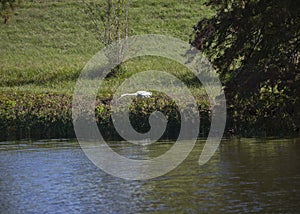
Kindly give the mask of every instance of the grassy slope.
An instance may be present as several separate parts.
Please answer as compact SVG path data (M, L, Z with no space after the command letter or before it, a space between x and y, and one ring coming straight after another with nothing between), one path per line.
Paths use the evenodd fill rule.
M9 26L0 23L0 139L32 137L42 138L73 137L71 110L71 99L75 83L83 67L93 55L99 51L102 47L91 30L92 24L83 11L81 0L25 0L23 7L18 9ZM136 35L152 33L170 35L188 41L193 25L204 16L209 16L212 12L207 10L203 5L203 0L132 0L130 8L130 35ZM111 98L114 90L128 77L137 72L151 69L169 71L185 80L189 80L189 76L184 68L172 62L153 57L149 57L127 62L124 66L124 71L117 76L106 81L101 98L103 102L96 111L99 122L108 136L116 136L111 130L109 105L105 101ZM191 86L191 91L201 104L205 105L203 97L203 91L198 87ZM167 104L154 107L171 115L174 109ZM139 113L135 112L136 118L132 121L140 121ZM177 120L173 118L172 124L177 124ZM144 109L143 103L137 107ZM171 130L170 134L174 133L174 129L170 126Z
M80 0L65 0L61 1L55 0L34 0L25 2L22 8L18 9L9 26L0 24L0 90L5 91L14 89L28 91L31 93L53 92L58 93L71 94L76 80L81 70L88 60L98 51L102 48L101 44L97 41L94 33L90 30L92 26L89 20L84 13L82 8L82 4ZM162 1L152 0L132 0L130 8L130 34L135 35L153 33L170 35L188 41L193 26L200 18L210 15L212 11L208 11L199 0L166 0ZM132 73L146 69L152 68L165 70L169 69L161 59L148 59L147 62L128 63L125 68ZM111 80L107 84L108 87L122 81L128 74L123 75L119 79ZM173 65L175 72L182 72L182 68Z

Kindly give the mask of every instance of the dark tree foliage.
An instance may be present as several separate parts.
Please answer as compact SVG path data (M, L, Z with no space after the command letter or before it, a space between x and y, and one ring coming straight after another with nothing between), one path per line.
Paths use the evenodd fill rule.
M228 125L240 134L245 135L267 134L269 135L288 134L299 130L300 122L300 103L299 99L300 91L300 72L299 68L300 56L300 0L211 0L206 4L215 8L217 12L215 16L209 19L202 19L194 28L194 32L191 44L201 50L206 54L217 69L224 84L229 116Z

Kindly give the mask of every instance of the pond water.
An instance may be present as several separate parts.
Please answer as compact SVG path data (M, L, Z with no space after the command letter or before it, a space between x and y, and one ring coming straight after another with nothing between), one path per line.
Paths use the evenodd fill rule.
M268 140L244 139L240 140L224 140L215 154L207 164L199 166L197 162L205 141L198 141L193 151L185 161L176 169L165 175L154 179L142 181L133 181L125 180L111 176L96 167L84 154L76 141L68 140L34 141L0 142L0 213L144 213L148 212L181 213L267 212L294 213L300 213L300 139ZM147 147L147 156L155 156L160 155L162 151L167 150L171 144L166 142L161 142ZM112 147L124 155L131 156L137 152L128 145L121 142L111 142Z

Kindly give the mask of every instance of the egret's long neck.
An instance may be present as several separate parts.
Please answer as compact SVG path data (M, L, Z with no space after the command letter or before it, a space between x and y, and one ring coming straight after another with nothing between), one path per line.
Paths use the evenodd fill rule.
M135 96L137 94L135 93L125 93L127 94L122 94L121 97L128 96Z

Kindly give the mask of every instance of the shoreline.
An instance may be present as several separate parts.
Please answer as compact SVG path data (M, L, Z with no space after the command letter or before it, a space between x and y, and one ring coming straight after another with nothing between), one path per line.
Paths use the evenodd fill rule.
M53 139L76 138L73 126L72 115L72 95L49 93L32 94L27 92L5 91L0 91L0 140L38 139ZM168 117L168 123L166 129L160 140L168 140L177 139L180 128L180 116L176 108L176 104L167 102L162 104L156 100L165 98L159 97L155 97L152 103L144 103L144 101L134 103L134 107L130 109L130 120L134 128L138 131L143 133L147 132L150 128L148 121L150 113L154 111L161 111ZM110 115L110 103L109 98L97 100L97 106L95 110L96 121L100 131L105 140L123 140L116 131L112 122ZM276 137L284 138L289 137L299 137L298 131L282 130L275 135L270 135L262 129L256 127L256 132L247 130L253 134L248 136L231 130L237 125L235 124L230 124L231 119L229 117L224 134L223 138L240 137L259 137L261 138ZM198 138L207 137L210 127L210 112L209 107L204 100L200 101L198 99L200 116L200 128Z

